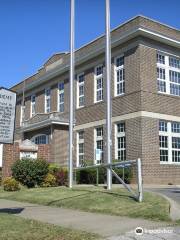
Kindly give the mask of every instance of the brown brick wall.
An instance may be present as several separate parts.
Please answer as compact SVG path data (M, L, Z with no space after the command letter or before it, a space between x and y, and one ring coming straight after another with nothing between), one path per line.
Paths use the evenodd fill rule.
M3 147L3 163L2 174L3 178L11 176L12 172L11 174L11 167L15 161L19 159L19 144L17 143L13 144L15 145L9 144L4 144Z
M19 143L15 143L13 144L4 144L3 147L3 165L2 172L3 178L4 178L8 177L12 175L11 168L14 162L18 160L19 160L20 156ZM51 146L48 144L44 145L38 145L38 150L37 154L38 158L43 159L49 162L51 162Z

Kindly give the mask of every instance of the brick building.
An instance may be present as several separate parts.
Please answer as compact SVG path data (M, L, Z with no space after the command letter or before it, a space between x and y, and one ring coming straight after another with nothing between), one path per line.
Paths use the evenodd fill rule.
M115 28L111 33L112 49L112 128L113 140L112 151L113 159L125 160L141 158L143 165L143 178L145 183L160 183L165 184L169 183L180 184L180 31L168 26L142 16L138 16ZM48 160L63 165L67 165L68 157L68 131L69 71L69 53L59 53L52 56L37 73L21 82L12 88L17 94L15 141L21 141L25 139L29 139L37 144L47 144L49 149ZM74 101L75 111L74 143L74 164L78 166L85 162L100 163L96 159L96 149L101 149L101 155L102 161L106 161L105 156L105 137L106 133L105 122L105 81L104 77L105 55L105 38L102 36L77 50L75 54L76 64L75 87L75 97ZM23 88L25 97L25 109L23 105Z

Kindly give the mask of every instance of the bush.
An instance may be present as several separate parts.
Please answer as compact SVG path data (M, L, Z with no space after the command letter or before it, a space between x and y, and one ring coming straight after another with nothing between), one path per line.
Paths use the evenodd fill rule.
M59 165L55 163L50 163L48 167L49 173L53 174L54 175L61 169Z
M27 186L29 188L41 185L44 179L48 172L48 165L49 165L46 161L39 159L35 160L31 159L23 159L15 162L12 167L12 176L23 185Z
M76 171L76 182L79 184L96 184L97 178L97 169L93 168L89 169L85 169ZM98 170L98 176L99 180L98 182L99 184L103 184L106 183L107 170L105 168L101 168L101 166ZM132 178L132 170L129 168L125 168L124 171L124 177L125 183L130 183L130 182ZM121 168L113 168L118 175L119 176L122 178L123 176L123 169ZM112 180L112 182L115 183L119 183L119 182L113 175Z
M16 191L20 190L19 182L17 181L12 177L7 177L3 182L3 187L5 191Z
M61 168L55 173L56 181L58 186L66 186L68 183L68 173L67 168Z
M97 173L97 169L93 168L89 169L85 169L76 171L76 182L79 184L96 184ZM105 183L106 179L106 169L104 168L99 168L98 171L99 184L101 184Z
M56 180L56 178L53 174L49 173L45 176L43 183L42 182L42 187L55 187L57 185Z

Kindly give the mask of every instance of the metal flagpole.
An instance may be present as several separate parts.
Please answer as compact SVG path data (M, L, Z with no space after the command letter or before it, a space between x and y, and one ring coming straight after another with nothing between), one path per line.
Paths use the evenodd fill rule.
M69 106L69 188L72 188L73 180L73 132L74 116L73 97L73 92L74 70L74 19L75 21L74 14L74 1L76 0L71 0L70 13L70 78L69 87L70 91Z
M111 134L112 127L111 120L111 48L110 29L110 0L106 0L106 44L106 98L107 96L106 101L106 130L107 128L106 134L107 132L106 141L106 150L107 162L109 165L112 161L111 148L112 143ZM107 188L109 191L112 187L112 173L110 169L107 169Z

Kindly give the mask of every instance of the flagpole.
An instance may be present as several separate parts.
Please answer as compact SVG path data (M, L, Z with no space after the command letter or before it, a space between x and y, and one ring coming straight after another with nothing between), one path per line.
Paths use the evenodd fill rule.
M111 112L111 47L110 28L110 0L105 0L106 2L106 18L105 16L106 22L106 66L106 130L107 128L106 135L106 150L107 162L108 164L112 163L112 154L111 150L112 142L112 133ZM110 169L107 169L107 188L109 191L112 187L112 174Z
M70 75L69 88L70 92L69 103L69 188L72 188L73 182L73 133L74 115L74 111L73 100L74 96L73 92L74 70L74 20L75 22L74 13L74 1L76 0L71 0L70 13Z

